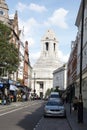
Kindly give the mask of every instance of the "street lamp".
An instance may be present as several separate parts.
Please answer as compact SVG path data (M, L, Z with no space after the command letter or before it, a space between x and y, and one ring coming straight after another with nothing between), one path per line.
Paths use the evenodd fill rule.
M81 39L80 52L80 82L79 95L78 109L78 123L83 123L83 105L82 92L82 65L83 51L83 40L84 26L84 12L85 4L85 0L82 0L82 19L81 32Z
M35 77L36 73L34 71L34 97L35 95L35 91L36 93L35 86Z

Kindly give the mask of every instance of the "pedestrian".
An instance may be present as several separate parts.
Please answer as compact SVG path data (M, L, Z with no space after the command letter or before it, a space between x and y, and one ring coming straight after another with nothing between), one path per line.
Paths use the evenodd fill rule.
M6 105L6 95L3 95L2 102L3 105Z
M27 100L26 99L26 95L24 93L22 97L23 101Z
M73 100L73 106L74 110L77 110L78 106L78 98L75 96Z

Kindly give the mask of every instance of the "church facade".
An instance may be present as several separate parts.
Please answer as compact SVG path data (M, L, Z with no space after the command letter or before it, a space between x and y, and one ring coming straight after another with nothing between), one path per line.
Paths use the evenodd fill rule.
M32 91L36 92L37 95L41 97L45 97L45 94L47 90L53 88L53 71L61 66L62 66L62 64L58 56L58 41L55 34L53 30L47 30L47 31L43 37L42 36L41 43L41 53L39 58L33 67L32 76Z

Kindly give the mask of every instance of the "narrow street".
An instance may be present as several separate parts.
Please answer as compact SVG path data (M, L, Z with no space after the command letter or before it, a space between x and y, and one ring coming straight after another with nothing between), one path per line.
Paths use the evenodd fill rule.
M39 100L35 101L37 100L33 101L23 102L14 103L10 105L6 106L0 106L0 129L3 130L49 130L47 129L52 130L71 130L66 118L45 118L43 117L43 113L44 101Z

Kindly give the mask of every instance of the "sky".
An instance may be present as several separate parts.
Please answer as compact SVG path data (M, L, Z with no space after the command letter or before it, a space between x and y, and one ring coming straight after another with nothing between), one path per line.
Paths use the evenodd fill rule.
M9 16L10 18L13 17L16 10L18 11L18 17L19 25L19 29L24 30L24 35L23 39L24 41L28 41L29 45L29 57L31 65L32 67L40 56L41 48L41 39L48 29L52 29L55 33L58 41L59 41L58 46L58 52L59 56L62 61L63 62L67 62L71 51L71 41L75 41L78 29L77 28L75 25L75 23L79 8L81 1L82 0L11 0L6 0L7 5L8 3L9 12Z

